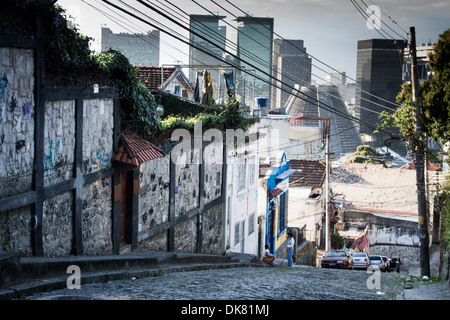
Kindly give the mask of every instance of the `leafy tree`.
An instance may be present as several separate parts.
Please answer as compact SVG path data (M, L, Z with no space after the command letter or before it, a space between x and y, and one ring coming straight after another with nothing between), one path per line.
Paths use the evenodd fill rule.
M331 234L331 247L336 250L341 249L343 248L345 243L345 239L343 237L336 233L332 233L334 234Z
M160 126L159 116L156 111L157 105L154 97L144 85L137 80L136 75L136 69L130 64L128 60L121 52L111 49L92 56L93 61L108 74L111 79L115 82L119 95L122 99L122 118L125 126L133 126L134 130L138 130L141 135L146 136L150 136L159 130Z
M430 57L430 66L434 73L432 80L425 82L421 93L423 122L428 134L436 141L440 140L445 143L450 141L450 28L442 34L441 34L434 49L434 53Z

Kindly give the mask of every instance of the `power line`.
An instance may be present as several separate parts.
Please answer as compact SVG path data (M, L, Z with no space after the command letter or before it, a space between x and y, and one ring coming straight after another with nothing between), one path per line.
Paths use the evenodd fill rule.
M409 40L407 38L403 36L398 33L385 23L381 17L382 16L376 16L381 22L382 23L386 26L393 32L401 38L405 40ZM365 5L368 10L369 8L369 6L362 0L360 1ZM377 15L374 12L372 13L375 15ZM381 13L381 8L380 11Z
M405 30L400 26L398 25L397 21L393 20L390 15L386 14L380 7L381 14L382 13L387 17L388 17L389 21L390 19L392 23L393 23L407 35L409 35L409 32ZM372 0L368 0L374 5L376 5Z
M115 8L122 11L127 14L155 28L160 30L165 33L185 43L189 43L178 36L165 30L164 28L156 26L155 24L143 19L121 7L106 0L102 0L102 1ZM343 113L307 95L303 94L305 96L320 104L320 107L342 117L358 122L370 128L377 129L374 125L361 120L349 115ZM151 10L156 12L165 18L186 30L191 31L187 27L182 25L182 24L166 14L157 9L146 4L139 0L137 1L142 4ZM233 66L237 69L243 72L248 73L245 69L237 65L235 65L223 59L222 57L218 57L204 49L194 44L190 44L199 50L225 63ZM233 54L224 50L229 54L233 56L237 59L253 67L271 78L273 78L271 74L269 74L247 62L242 59L240 59ZM205 37L194 32L199 37L217 47L218 46L207 39ZM267 80L257 75L253 76L259 80L267 82ZM389 135L394 134L386 129L379 130ZM308 101L303 96L298 98ZM280 89L290 93L281 87ZM286 84L287 87L293 88ZM272 85L269 81L268 84Z
M301 94L313 100L314 101L318 102L320 107L331 112L335 114L351 120L356 121L367 126L371 128L378 129L373 125L349 115L345 114L317 100L305 94ZM144 3L140 0L137 1L144 5L148 8L154 11L178 25L187 30L193 32L197 36L217 47L222 50L218 45L210 41L203 36L191 30L185 26L181 25L180 23L159 10ZM226 50L223 50L227 53L231 55L237 59L251 66L272 79L275 79L272 75L260 69L247 61L240 58ZM266 82L270 85L275 86L269 82L268 83L266 79L256 76L255 77L262 81ZM285 85L293 90L294 88L278 80L278 82ZM390 131L382 129L384 130L380 130L388 134L392 134ZM247 72L237 65L236 68L244 72ZM286 92L291 93L291 92L281 88L280 89ZM221 58L219 60L229 63ZM303 97L298 97L306 101ZM320 102L323 105L320 106Z
M306 54L320 63L336 72L341 75L353 81L358 84L362 84L360 82L348 76L343 74L343 73L317 58L303 50L303 49L298 47L294 45L295 48ZM255 19L247 13L245 12L237 6L232 3L228 0L224 0L227 2L246 16L252 19L263 26L265 26ZM369 92L363 91L364 92L371 96L373 96L380 100L388 103L393 105L397 107L401 106L397 103L384 99L373 94ZM274 33L274 34L284 40L287 40L275 32ZM313 65L317 68L322 71L326 72L325 70L321 69L315 65ZM212 1L213 3L213 0L209 0Z
M370 103L381 107L391 111L396 111L396 109L393 109L379 103L370 100L364 97L360 98ZM311 71L307 70L303 67L294 62L293 64L318 78L326 82L331 83L331 82L319 76ZM307 55L309 55L303 49L298 47L294 44L287 40L283 38L274 32L278 36L283 40L287 42L291 45ZM228 10L214 1L210 0L220 8L237 19L238 17ZM300 58L306 60L303 56L299 56L298 54L291 51L288 46L284 48L295 56ZM249 27L257 32L263 36L269 39L269 37L252 26L250 24ZM268 48L259 42L253 39L253 41L271 51L272 53L277 54L272 48ZM211 14L211 11L206 8L198 3L194 0L191 0L199 6ZM362 107L359 108L375 113L380 114L380 112ZM320 70L325 72L327 71L319 67L312 63L311 65ZM220 19L223 21L239 32L239 30L227 22L223 19ZM252 17L250 17L267 29L269 28ZM295 81L301 79L293 79L288 75L287 77L295 82ZM361 91L373 96L373 94L365 91L361 89ZM383 98L374 96L380 100L384 100ZM343 101L341 97L333 96L335 97ZM270 64L269 68L273 67ZM167 3L171 1L166 0ZM281 72L283 70L277 69ZM310 84L305 83L306 86ZM395 104L399 107L401 105ZM349 91L343 90L347 92ZM305 82L304 80L301 81ZM384 101L388 102L387 100ZM266 60L265 62L267 64Z

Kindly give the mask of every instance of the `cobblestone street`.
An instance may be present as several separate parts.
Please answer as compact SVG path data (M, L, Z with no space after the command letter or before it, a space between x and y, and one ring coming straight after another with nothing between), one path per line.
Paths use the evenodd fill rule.
M306 266L297 266L292 268L284 267L260 267L232 268L173 273L160 276L138 279L132 279L93 284L81 284L81 289L64 289L30 296L26 299L67 299L69 295L74 299L133 300L279 300L344 300L348 299L367 300L392 300L402 291L401 287L402 281L398 274L377 272L372 274L359 270L345 270L325 269ZM380 286L377 286L377 275Z

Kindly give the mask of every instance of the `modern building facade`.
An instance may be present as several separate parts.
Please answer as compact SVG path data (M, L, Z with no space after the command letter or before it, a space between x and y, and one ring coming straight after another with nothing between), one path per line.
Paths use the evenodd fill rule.
M102 26L101 39L101 50L106 51L110 49L114 49L119 51L127 57L130 63L135 66L159 66L160 60L160 31L158 30L149 31L148 34L133 34L123 33L115 34L108 28Z
M273 63L273 74L277 81L274 81L274 86L272 89L272 106L275 108L280 108L284 107L295 85L306 86L311 83L311 70L312 60L308 56L303 40L296 40L274 39L274 51L272 63Z
M403 53L407 45L406 41L400 40L370 39L358 41L357 62L357 78L355 106L355 116L361 120L375 125L380 122L378 116L381 111L387 110L383 106L390 108L396 108L388 102L395 103L397 94L400 92L402 83ZM363 125L359 125L359 132L371 135L375 130Z
M219 21L225 18L225 16L206 15L198 15L192 14L190 17L190 41L191 45L189 49L189 64L191 66L189 73L190 82L196 82L192 79L195 79L197 70L203 71L205 67L219 66L224 64L219 58L223 58L226 42L226 26L219 26ZM220 71L211 69L212 79L216 79ZM199 48L203 49L204 51L200 50Z
M424 80L431 80L433 76L433 73L429 65L430 59L428 55L434 53L434 46L437 44L427 43L422 43L416 47L417 67L417 71L419 82L421 82ZM410 53L409 48L406 48L404 54L403 77L404 82L411 82L411 57Z
M237 18L237 27L238 31L237 38L237 55L240 60L240 65L248 71L243 78L245 85L241 86L241 90L245 90L245 88L250 88L253 84L253 93L249 94L241 93L245 100L246 105L251 106L255 103L254 98L259 97L266 97L271 99L272 89L271 91L272 59L273 29L275 19L267 17L255 17L247 16ZM257 77L252 77L253 73Z

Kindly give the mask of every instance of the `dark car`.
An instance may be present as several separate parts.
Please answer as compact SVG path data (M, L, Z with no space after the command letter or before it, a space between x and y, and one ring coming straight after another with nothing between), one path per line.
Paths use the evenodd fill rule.
M390 270L395 270L399 273L400 271L401 259L396 257L392 258L391 258L390 262L389 267Z
M331 250L326 253L321 262L322 269L323 268L340 268L353 269L354 265L354 264L353 260L351 256L347 251L343 250Z

